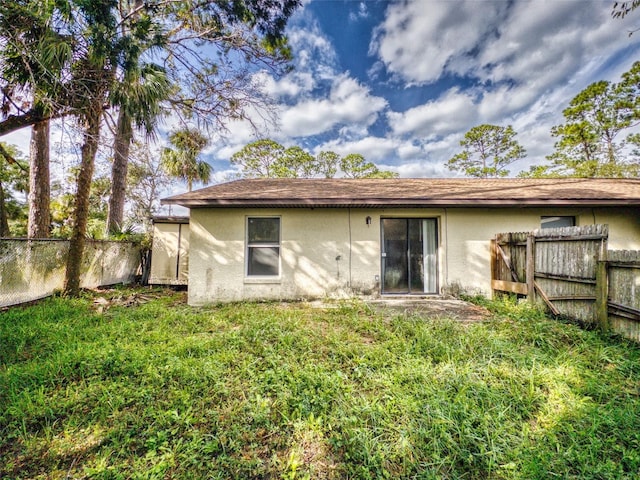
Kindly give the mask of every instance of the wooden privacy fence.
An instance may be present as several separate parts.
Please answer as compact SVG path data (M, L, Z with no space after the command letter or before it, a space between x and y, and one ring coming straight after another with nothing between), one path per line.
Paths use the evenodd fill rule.
M640 342L640 251L611 251L607 249L608 225L590 225L581 227L570 227L498 234L492 242L491 255L492 290L526 295L531 302L543 302L554 315L562 316L590 324L596 324L605 330L611 330Z

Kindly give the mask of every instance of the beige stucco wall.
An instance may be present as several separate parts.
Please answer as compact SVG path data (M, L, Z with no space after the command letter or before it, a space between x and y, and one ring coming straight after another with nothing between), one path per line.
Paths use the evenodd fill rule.
M189 262L190 228L189 224L169 223L154 223L153 228L152 260L149 281L150 284L170 285L187 285L189 280Z
M249 299L269 299L315 297L346 294L350 283L364 289L373 289L375 285L373 270L377 275L378 263L379 227L372 225L367 228L362 214L357 227L353 224L356 213L351 211L351 238L349 210L344 209L192 209L190 222L191 232L189 302L196 305L217 301ZM246 220L247 216L279 216L281 220L281 273L278 279L252 279L245 276L245 238Z
M610 209L541 209L535 208L509 209L275 209L191 209L190 248L189 303L193 305L249 299L291 299L358 294L379 294L381 269L380 246L380 219L386 217L437 218L439 239L438 276L440 292L456 283L465 289L486 293L490 292L489 240L497 233L539 229L541 216L564 215L576 216L578 225L606 223L610 226L609 248L614 249L640 249L640 209ZM276 279L258 280L245 277L245 231L247 216L279 216L281 220L281 275ZM366 216L372 216L371 226L366 224Z

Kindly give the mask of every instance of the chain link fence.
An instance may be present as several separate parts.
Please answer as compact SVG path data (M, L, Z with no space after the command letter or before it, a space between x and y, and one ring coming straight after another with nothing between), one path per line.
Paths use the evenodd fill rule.
M68 240L42 239L35 240L19 239L0 239L0 307L18 304L46 297L63 288L69 244ZM138 272L140 265L140 246L129 242L97 241L87 240L81 270L81 285L84 289L120 283L131 283Z

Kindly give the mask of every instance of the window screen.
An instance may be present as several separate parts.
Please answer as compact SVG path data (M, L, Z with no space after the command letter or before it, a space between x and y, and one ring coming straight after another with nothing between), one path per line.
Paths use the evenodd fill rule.
M280 218L274 217L250 217L247 221L247 276L278 276L280 267Z
M576 224L574 216L541 216L541 228L551 228L568 227L572 227Z

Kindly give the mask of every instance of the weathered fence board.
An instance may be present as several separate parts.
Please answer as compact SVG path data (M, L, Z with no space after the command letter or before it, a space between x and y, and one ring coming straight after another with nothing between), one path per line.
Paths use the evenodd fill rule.
M619 332L630 338L640 339L640 251L610 251L607 258L608 272L608 303L609 323L614 331Z
M492 243L497 252L492 252L492 289L528 296L531 301L544 302L553 313L591 324L598 324L605 329L611 329L628 337L640 341L640 251L607 251L608 225L589 225L581 227L570 227L498 234Z

